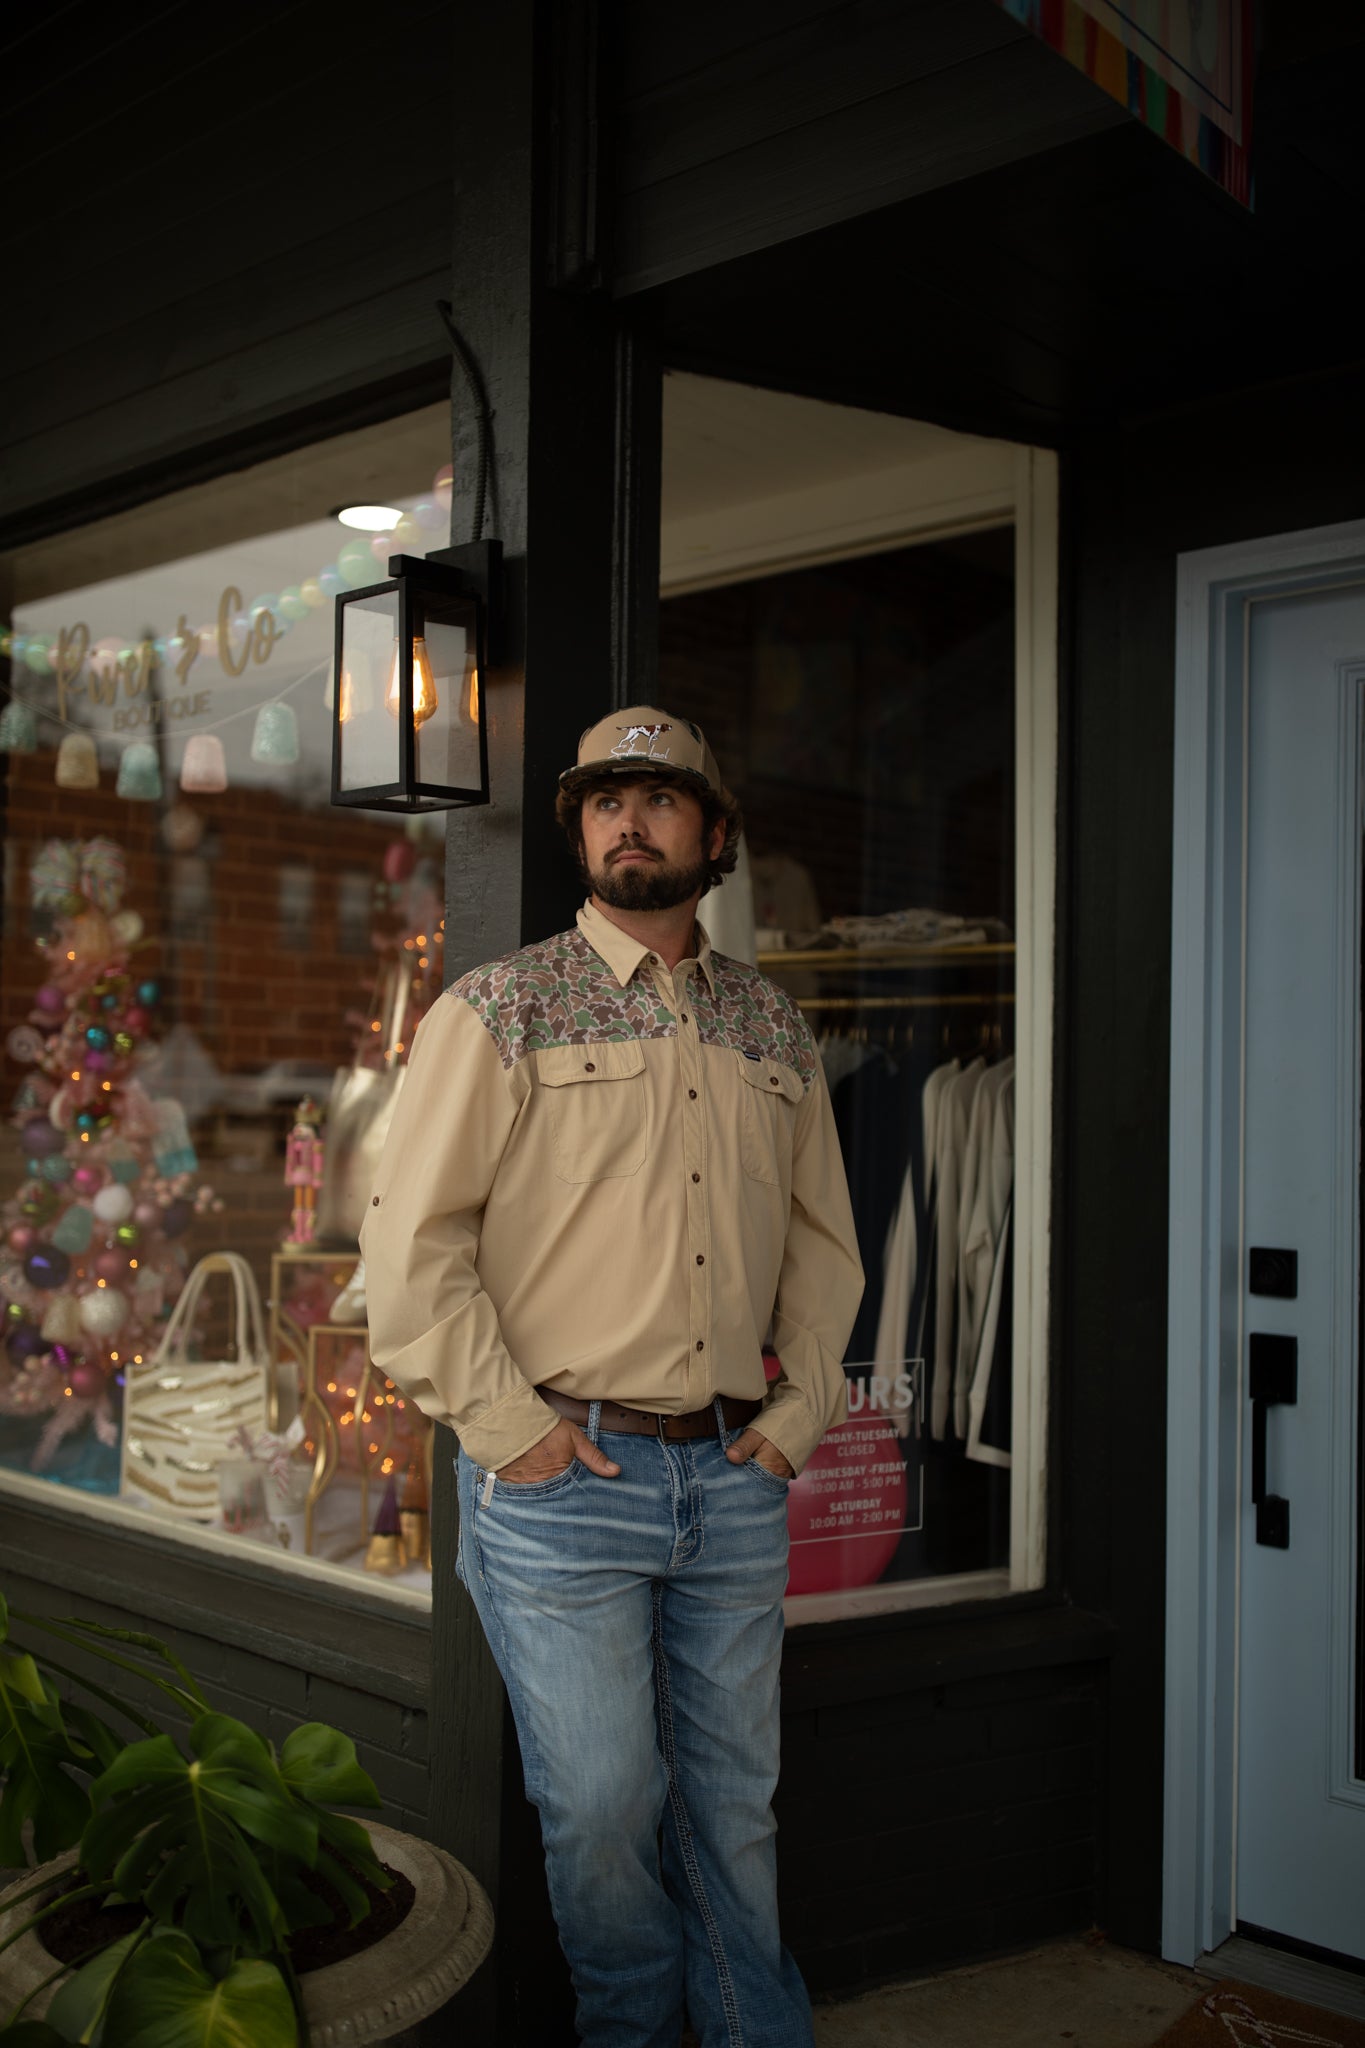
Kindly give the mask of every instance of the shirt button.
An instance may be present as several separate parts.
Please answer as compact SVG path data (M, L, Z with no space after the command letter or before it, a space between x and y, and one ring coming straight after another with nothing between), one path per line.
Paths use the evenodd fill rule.
M699 1267L705 1264L705 1257L701 1254L696 1254L696 1262Z
M693 1183L699 1183L701 1178L699 1172L694 1171L691 1176Z
M379 1206L380 1198L377 1194L372 1197L372 1206ZM694 1179L699 1177L694 1175Z
M704 1340L697 1340L696 1347L697 1352L702 1352L704 1349Z
M649 958L651 964L660 965L658 954L650 953Z
M776 1086L780 1086L779 1076L773 1075L770 1078L771 1085Z
M596 1072L595 1064L592 1062L586 1062L584 1071L591 1073Z
M695 1100L697 1099L697 1091L694 1089L689 1089L688 1094L690 1099Z

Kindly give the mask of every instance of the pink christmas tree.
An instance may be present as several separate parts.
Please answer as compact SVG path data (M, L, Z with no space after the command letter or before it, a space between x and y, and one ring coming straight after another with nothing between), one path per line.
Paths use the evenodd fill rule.
M32 901L57 919L52 936L38 942L45 966L29 1020L8 1034L9 1057L30 1069L14 1098L11 1120L20 1134L26 1177L0 1209L0 1304L5 1334L0 1369L0 1415L43 1419L29 1462L35 1471L47 1468L65 1439L88 1429L107 1455L87 1461L79 1483L109 1488L117 1483L114 1461L123 1366L153 1357L166 1314L184 1282L184 1237L197 1213L222 1205L195 1179L198 1165L181 1105L150 1093L161 991L154 977L139 975L132 961L145 927L137 912L121 908L127 876L122 850L108 838L47 842L32 862Z

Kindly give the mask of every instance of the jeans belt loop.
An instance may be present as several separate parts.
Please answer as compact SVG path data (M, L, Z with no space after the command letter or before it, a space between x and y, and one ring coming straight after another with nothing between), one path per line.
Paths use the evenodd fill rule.
M667 1443L667 1423L670 1418L661 1411L657 1417L657 1427L658 1437L661 1443Z
M602 1405L601 1400L590 1402L586 1433L594 1447L598 1447L601 1430L601 1413Z

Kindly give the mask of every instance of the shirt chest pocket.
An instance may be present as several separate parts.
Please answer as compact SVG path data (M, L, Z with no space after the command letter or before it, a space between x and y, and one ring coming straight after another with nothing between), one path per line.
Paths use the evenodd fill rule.
M734 1056L741 1083L740 1100L741 1161L746 1174L754 1180L777 1186L789 1185L796 1114L805 1090L799 1074L784 1063L765 1058L756 1061L737 1051Z
M648 1139L644 1048L637 1042L624 1043L593 1043L548 1049L536 1054L537 1080L546 1093L555 1171L560 1180L580 1184L634 1175L645 1163Z

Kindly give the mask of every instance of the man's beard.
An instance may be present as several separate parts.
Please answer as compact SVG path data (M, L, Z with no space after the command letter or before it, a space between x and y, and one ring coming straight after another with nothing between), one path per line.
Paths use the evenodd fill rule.
M710 862L699 852L695 861L684 865L669 864L662 856L655 855L643 861L621 864L614 860L606 862L598 869L589 868L588 876L595 894L610 907L631 911L656 911L676 908L701 890L709 878Z

